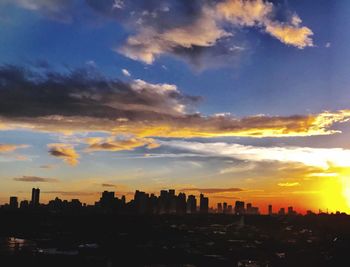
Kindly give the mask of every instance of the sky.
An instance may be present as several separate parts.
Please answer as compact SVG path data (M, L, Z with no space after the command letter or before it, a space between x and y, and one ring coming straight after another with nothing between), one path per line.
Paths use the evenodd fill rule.
M40 187L42 203L57 197L65 199L78 198L87 203L94 203L103 190L116 191L117 196L125 195L129 200L136 189L156 194L162 189L172 188L190 194L206 193L212 206L224 201L232 204L237 200L251 202L265 212L269 203L276 209L293 205L299 212L325 210L350 212L350 143L350 112L349 95L350 37L347 33L350 23L350 2L325 0L312 1L292 0L166 0L162 1L118 0L0 0L0 203L6 203L11 195L19 196L19 200L29 199L31 187Z

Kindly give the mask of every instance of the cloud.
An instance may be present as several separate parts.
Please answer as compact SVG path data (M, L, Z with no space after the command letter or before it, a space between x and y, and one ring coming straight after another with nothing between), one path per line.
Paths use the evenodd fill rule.
M48 178L33 176L23 176L21 177L17 177L12 179L16 181L27 182L49 182L47 183L55 182L59 182L59 180L57 179L52 178Z
M57 144L48 144L49 150L49 154L55 157L62 158L64 162L68 163L69 165L74 166L78 164L79 162L78 160L80 156L79 155L75 150L73 146L67 144L63 144L59 143Z
M181 141L160 141L161 145L165 145L170 147L179 149L193 153L203 154L218 157L232 158L242 160L257 162L270 162L293 163L300 163L309 166L326 169L334 166L343 167L350 167L348 159L350 156L350 150L339 148L322 148L300 147L264 147L234 144L219 142L221 143L205 143Z
M103 183L100 185L103 187L115 187L117 186L113 184Z
M55 165L49 164L45 164L47 165L43 165L39 166L39 168L44 169L52 169L56 167Z
M8 144L1 144L0 142L0 153L7 153L16 151L18 149L26 148L29 146L27 145Z
M288 9L281 4L277 6L272 2L261 0L173 0L155 1L89 0L82 1L76 0L3 0L2 4L13 5L42 14L48 18L67 23L88 7L95 11L89 15L96 19L96 13L107 19L114 19L125 28L126 32L130 33L123 45L116 47L115 50L127 57L150 65L159 57L163 55L170 55L183 59L199 69L221 65L224 57L227 64L235 63L248 46L238 37L241 28L253 28L266 33L277 39L282 43L302 49L309 46L313 46L312 36L313 32L310 28L301 25L302 21L297 14L290 15L292 11L284 12L289 15L280 15L279 9ZM243 47L244 49L233 49L236 47Z
M214 15L209 8L202 8L202 14L186 25L176 26L162 31L158 28L151 25L146 25L142 23L138 30L137 34L129 37L124 46L120 47L117 51L132 59L141 61L150 64L159 56L165 53L175 54L179 54L178 50L182 49L182 53L192 54L190 50L197 47L213 47L219 39L231 36L231 34L222 29L219 28L214 18L213 17Z
M122 69L122 74L125 76L130 77L131 75L131 73L126 69Z
M297 14L295 14L289 18L289 21L285 22L281 22L273 19L274 7L272 3L266 1L260 0L244 1L246 0L228 0L218 4L217 7L218 13L222 15L226 20L234 24L242 26L256 26L262 28L267 33L276 38L280 41L285 44L294 46L300 49L310 46L314 46L311 37L313 34L312 30L307 27L299 26L303 22Z
M8 5L9 4L13 4L25 9L37 12L49 18L63 22L70 22L72 18L72 12L74 5L79 1L75 0L3 0L2 4Z
M102 132L114 135L130 135L140 138L163 137L184 138L203 137L203 138L236 136L257 138L262 137L306 136L335 134L341 132L333 129L334 124L348 121L350 117L350 110L326 111L316 114L281 116L256 115L238 118L230 114L212 115L206 116L195 111L196 106L202 98L183 94L176 85L163 83L157 84L139 80L133 80L128 83L105 78L101 73L85 69L76 70L66 73L59 73L49 70L38 73L32 70L13 66L3 65L0 69L0 130L20 129L47 132L59 132L68 134L76 132Z
M133 150L137 148L146 146L149 149L157 148L159 145L155 140L150 138L124 137L120 137L118 140L113 137L107 138L91 137L93 138L85 138L85 142L89 144L87 151L91 152L92 151L116 151Z
M238 40L234 35L237 29L248 27L253 27L261 30L269 34L285 44L302 49L309 46L314 46L311 38L313 31L307 27L301 25L302 19L296 14L288 17L281 21L276 19L276 8L272 2L260 0L225 0L223 1L180 1L180 4L176 4L172 1L165 1L167 10L151 3L146 6L147 10L142 10L137 4L128 6L133 16L122 20L135 34L128 37L125 44L116 50L129 58L151 64L161 55L168 54L184 58L194 65L203 66L202 60L209 56L206 61L208 66L218 53L228 58L238 56L242 51L229 49L236 46L241 46ZM225 46L225 40L229 41L230 46ZM119 13L113 14L120 19ZM129 19L136 22L132 24Z
M301 184L298 182L287 182L283 183L278 183L278 186L283 187L293 187L298 186Z
M183 188L185 189L180 189L180 191L195 191L208 194L222 193L231 192L240 192L244 190L240 188Z
M135 117L157 118L166 115L182 115L186 104L195 103L199 101L198 97L187 96L180 93L175 85L169 84L153 84L140 80L135 80L128 83L116 80L107 79L95 70L87 69L78 69L68 73L60 73L54 72L49 69L44 70L40 73L28 68L26 69L14 66L4 65L0 67L0 114L15 117L22 117L69 116L76 116L113 119L112 120L125 118L131 120ZM23 111L14 107L19 103L23 104Z
M298 47L296 48L302 49L308 46L313 46L313 42L310 36L314 34L313 33L310 29L306 27L302 27L286 25L278 23L271 23L267 25L266 26L266 32L267 32L282 42L288 45L292 45Z

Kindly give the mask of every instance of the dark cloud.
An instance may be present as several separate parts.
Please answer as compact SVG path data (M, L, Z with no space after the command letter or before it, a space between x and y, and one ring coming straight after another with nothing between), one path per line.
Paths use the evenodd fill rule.
M115 187L117 186L113 184L103 183L100 185L103 187Z
M175 84L154 84L139 80L133 80L128 83L107 78L93 68L81 69L60 73L44 68L37 69L3 65L0 69L0 130L23 128L38 131L61 132L70 133L79 131L86 132L105 132L115 134L134 135L140 138L151 137L176 137L181 138L204 137L235 136L264 137L324 135L338 133L331 128L335 123L344 122L350 117L350 110L344 110L306 115L278 116L271 116L261 115L238 118L229 114L219 114L207 116L195 112L195 107L201 98L182 94ZM51 155L60 156L60 152L52 151Z
M110 80L104 77L100 74L90 69L80 69L65 74L51 71L47 69L46 71L36 71L29 69L6 65L0 67L0 115L11 117L35 117L55 115L70 116L85 116L89 117L114 119L121 118L133 119L143 117L147 119L154 118L161 118L166 115L177 115L181 114L177 109L181 105L198 102L199 98L181 94L174 86L162 84L155 85L147 83L141 80L136 80L129 84L116 80ZM17 107L21 104L21 108Z
M202 193L212 194L219 193L236 192L240 192L244 190L240 188L185 188L180 190L181 191L196 191Z
M39 168L44 169L51 169L55 168L55 165L50 164L46 164L44 165L40 165Z
M12 179L16 181L27 182L59 182L59 180L57 179L52 178L48 178L33 176L23 176L21 177L17 177Z

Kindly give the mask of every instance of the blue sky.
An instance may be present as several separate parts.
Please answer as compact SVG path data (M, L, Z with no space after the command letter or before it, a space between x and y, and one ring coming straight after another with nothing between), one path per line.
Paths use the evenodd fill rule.
M338 183L346 189L347 166L338 158L328 159L326 150L313 150L316 148L331 149L342 149L341 153L348 154L349 113L349 37L346 33L350 23L349 12L350 4L346 1L282 1L200 0L191 2L166 0L160 4L156 1L87 0L65 1L6 0L0 3L0 51L2 108L0 108L0 176L4 184L0 192L0 201L5 202L9 194L19 194L23 199L31 186L38 185L47 190L47 198L53 197L49 192L65 192L71 188L78 194L85 191L85 201L92 202L103 183L115 184L115 191L126 194L138 188L155 192L166 187L184 188L239 187L244 188L241 198L249 197L264 206L263 197L275 197L275 202L282 202L299 192L316 203L327 193L321 189L323 181L305 182L311 167L314 173L336 173ZM302 156L321 159L315 163L296 160L292 153L306 151ZM298 166L304 171L292 177L282 172L287 165L293 170ZM350 196L344 196L334 208L348 210L347 200ZM237 155L231 152L232 145L242 145L236 148L249 156ZM287 182L299 186L285 188L277 185ZM52 183L40 178L56 178L60 183ZM280 160L271 155L279 148ZM253 194L254 190L261 190L260 198ZM58 94L55 102L55 89L66 93ZM281 189L286 190L285 194L277 195ZM322 205L335 205L323 200ZM217 153L208 153L206 146ZM213 149L220 147L228 153ZM317 208L312 203L308 208Z

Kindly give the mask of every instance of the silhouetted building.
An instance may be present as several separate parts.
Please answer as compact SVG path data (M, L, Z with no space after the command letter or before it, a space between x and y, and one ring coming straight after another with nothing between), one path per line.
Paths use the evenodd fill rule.
M124 194L121 198L122 205L125 205L126 203L126 198Z
M81 208L82 206L82 204L79 199L72 199L70 203L69 202L69 207L75 209Z
M271 203L269 206L268 204L268 213L270 216L273 215L273 211Z
M245 213L245 203L242 201L236 201L235 204L235 213L236 215L240 215Z
M296 213L293 208L294 207L288 207L288 215L296 215Z
M218 213L222 213L223 211L222 203L217 203L217 211Z
M259 213L259 208L257 207L252 206L251 202L250 204L249 202L247 205L246 212L245 210L246 214L251 215L258 215Z
M285 215L285 208L280 208L279 213L278 211L278 215Z
M228 205L227 212L228 214L232 214L233 210L233 209L232 205Z
M306 214L310 216L311 215L316 215L316 213L312 212L314 211L309 210L308 209Z
M170 195L168 191L166 190L162 190L161 189L160 194L158 201L158 213L161 214L165 214L169 213L170 207Z
M223 213L226 214L227 212L227 204L225 201L223 204Z
M134 198L134 200L136 211L139 214L145 214L149 212L150 211L149 206L149 195L144 192L137 190L136 190Z
M20 202L20 209L25 209L29 208L29 201L28 200L24 200Z
M200 194L200 213L208 213L209 207L209 201L208 197L206 197L202 194Z
M32 207L38 207L40 204L40 189L38 188L32 188L31 204Z
M14 196L11 196L10 199L9 205L11 209L17 209L18 207L18 198Z
M52 210L59 210L64 208L63 203L63 202L60 198L56 197L54 200L50 200L48 204L49 209Z
M249 213L252 207L252 204L251 203L247 203L246 208L247 213Z
M195 196L193 195L189 195L187 201L187 213L193 214L196 213L197 207L197 201Z
M179 193L178 197L177 198L176 213L179 214L185 214L186 212L187 207L186 198L186 194L182 193Z

